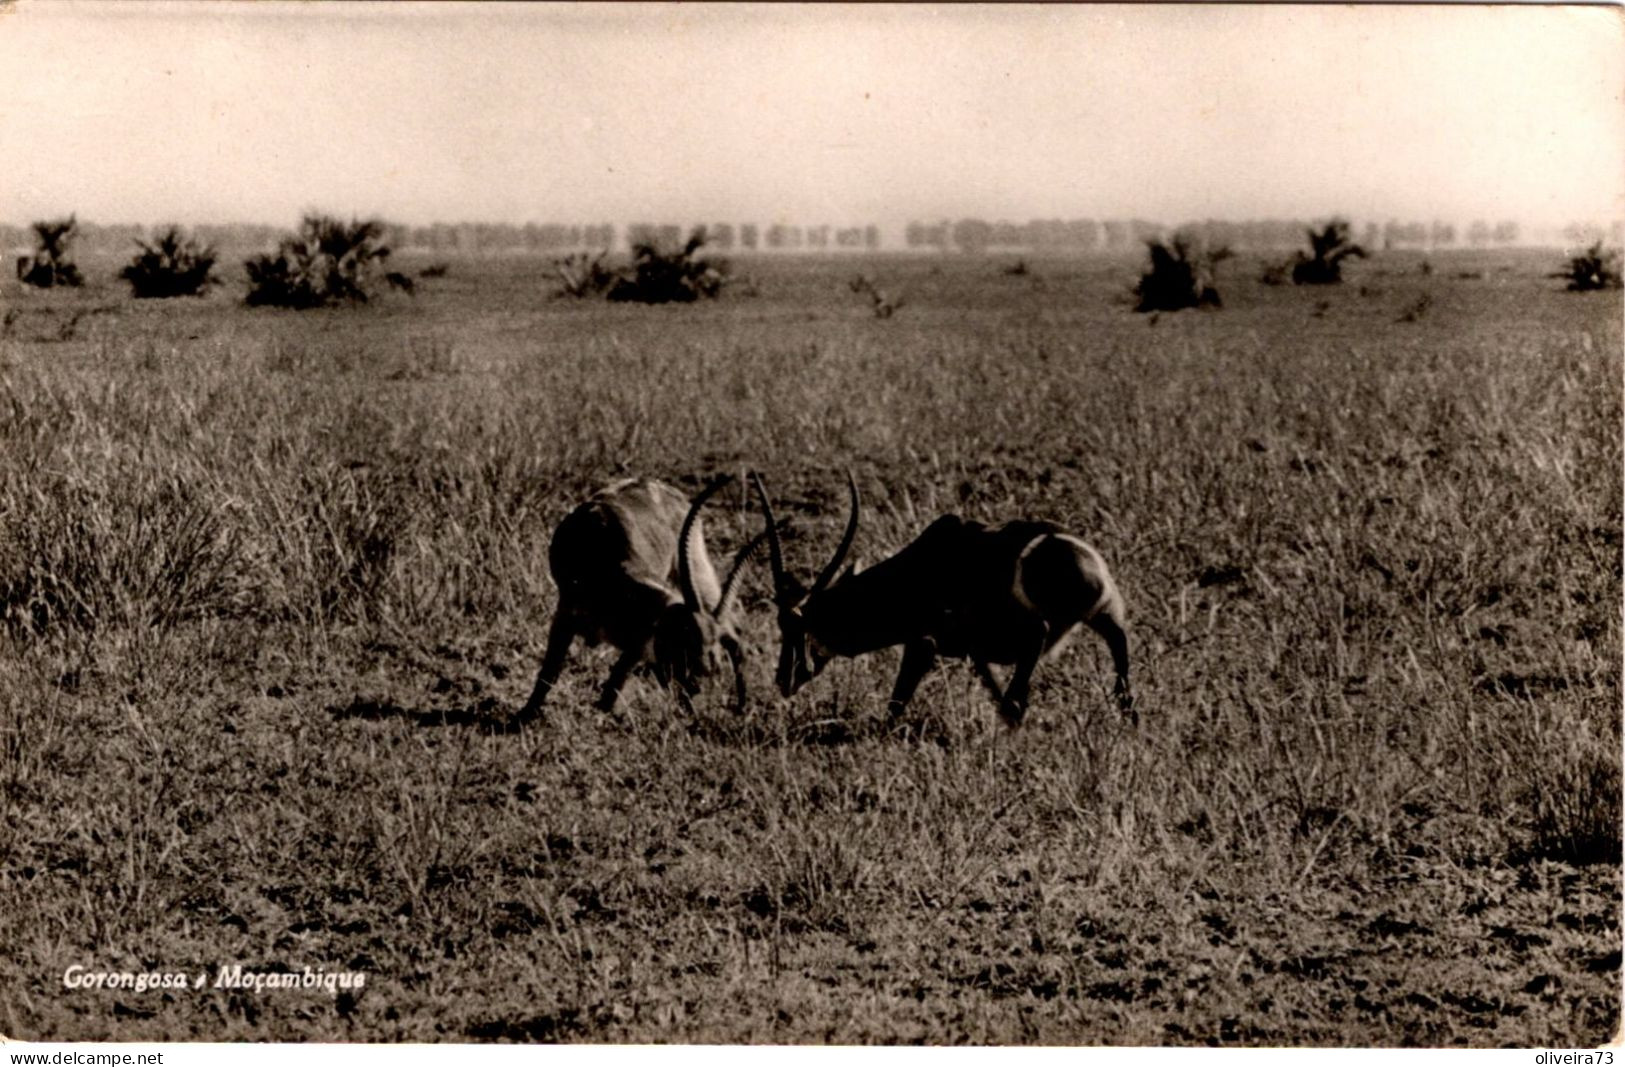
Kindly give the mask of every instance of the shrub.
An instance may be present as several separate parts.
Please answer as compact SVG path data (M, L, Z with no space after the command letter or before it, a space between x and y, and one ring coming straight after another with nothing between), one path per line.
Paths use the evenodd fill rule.
M1341 282L1341 266L1344 259L1351 257L1365 257L1365 250L1349 239L1350 233L1348 223L1342 220L1332 220L1319 232L1312 229L1308 231L1312 254L1298 253L1292 268L1293 284L1336 284Z
M258 256L245 262L251 285L246 300L248 304L302 309L367 302L384 279L383 267L391 252L382 242L383 224L375 220L345 222L327 216L306 216L297 235L282 239L277 253Z
M1210 251L1200 248L1187 236L1177 234L1166 242L1154 238L1147 241L1152 268L1142 276L1134 291L1138 299L1136 312L1170 311L1193 307L1220 307L1222 302L1214 284L1216 264L1231 256L1229 248L1221 247Z
M905 302L901 294L894 297L877 287L867 275L858 275L847 284L854 293L867 294L870 300L873 314L878 318L890 318Z
M667 252L652 241L640 241L633 247L633 261L630 274L622 273L608 289L606 295L609 300L655 304L675 302L685 303L718 296L728 280L726 263L709 261L696 255L707 240L702 227L694 231L682 248Z
M1405 310L1396 321L1403 323L1412 323L1417 322L1432 308L1433 300L1430 292L1423 292L1417 301Z
M582 251L554 260L554 267L561 286L557 295L579 298L604 294L620 280L620 276L601 264L606 253L602 252L590 256Z
M120 273L120 277L131 285L133 296L139 299L200 295L216 280L211 272L217 259L216 250L193 239L183 237L178 229L172 226L153 244L137 240L142 250Z
M1622 287L1620 251L1606 251L1599 240L1582 253L1571 258L1566 269L1554 276L1568 279L1569 283L1567 287L1570 291L1592 291Z
M71 258L69 247L77 229L76 215L65 220L37 221L31 224L36 236L36 253L32 256L19 257L16 264L17 278L27 284L41 288L60 286L77 287L83 285L83 277Z

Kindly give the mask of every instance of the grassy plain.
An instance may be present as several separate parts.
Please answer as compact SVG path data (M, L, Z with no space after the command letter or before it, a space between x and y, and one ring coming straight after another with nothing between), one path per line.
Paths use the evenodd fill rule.
M132 302L96 263L81 293L6 293L0 387L0 1032L27 1038L1573 1046L1606 1041L1620 1024L1621 299L1562 292L1554 253L1508 252L1374 258L1336 289L1264 288L1246 259L1222 267L1223 311L1145 317L1127 310L1134 260L1041 261L1014 277L995 259L753 260L756 295L656 309L554 300L544 261L467 258L408 298L350 311L288 313L242 307L240 283L204 300ZM747 580L753 708L735 719L721 686L687 719L648 682L633 683L609 718L588 707L608 655L578 652L544 723L513 735L498 726L528 693L554 599L545 561L550 527L599 483L636 472L694 489L709 472L763 470L795 525L786 551L806 573L834 546L851 467L867 502L856 551L877 560L943 513L1060 520L1102 550L1129 601L1141 725L1115 713L1104 649L1089 636L1041 670L1026 727L1005 731L964 665L942 666L920 690L927 741L889 738L879 724L897 653L837 664L790 702L773 693L766 569ZM64 989L65 968L103 971L361 970L361 993ZM760 524L737 484L706 513L714 553L727 553ZM907 299L895 318L877 320L844 283L861 268Z

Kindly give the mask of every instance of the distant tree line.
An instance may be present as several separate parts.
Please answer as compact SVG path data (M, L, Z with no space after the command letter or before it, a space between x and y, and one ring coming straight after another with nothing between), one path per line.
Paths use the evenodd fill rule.
M1591 245L1606 242L1617 247L1625 243L1625 222L1615 221L1611 226L1605 227L1599 224L1586 222L1570 223L1560 232L1565 245L1574 246Z
M134 224L101 224L78 222L74 229L74 246L79 252L127 254L141 243L162 239L165 233L176 227L168 224L152 226ZM248 224L203 225L186 228L200 243L232 249L265 248L275 247L285 230L276 226ZM35 240L35 232L32 226L0 225L0 249L20 250L31 246Z
M304 217L298 232L280 237L275 252L262 252L244 261L249 283L246 304L257 306L312 308L367 303L385 286L414 296L418 285L409 274L386 269L393 249L384 241L391 228L379 219L343 219L313 214ZM614 302L685 303L718 296L732 278L726 260L699 254L711 239L705 226L696 226L683 242L676 227L635 223L627 232L633 243L631 266L604 265L609 250L572 251L553 260L564 297L603 296ZM1225 238L1245 234L1245 224L1212 222L1189 225L1165 238L1149 223L1073 223L1034 226L1021 236L1067 242L1085 248L1139 232L1150 254L1150 266L1135 288L1136 312L1158 312L1223 306L1215 281L1217 265L1236 251ZM153 241L134 236L139 252L118 274L140 299L203 295L217 280L212 270L220 255L212 245L172 225ZM1334 218L1319 228L1306 228L1310 251L1296 250L1291 260L1267 265L1260 279L1265 284L1329 285L1341 282L1343 260L1367 256L1346 220ZM34 252L15 259L17 281L35 289L74 288L85 284L70 247L82 232L75 216L33 222ZM1620 288L1619 252L1598 241L1553 276L1568 279L1571 291ZM795 227L777 223L766 232L770 247L798 246L827 247L832 235L838 245L879 247L878 228ZM940 249L950 240L964 251L980 251L1011 235L990 224L963 219L955 225L909 226L909 239ZM869 294L876 316L888 318L900 305L861 274L850 284L854 292ZM1517 225L1475 223L1468 229L1468 243L1516 240ZM1454 240L1453 229L1438 223L1424 232L1428 241ZM449 267L443 260L420 269L419 278L443 277ZM1372 237L1403 239L1407 231L1386 232L1372 223L1365 231ZM719 224L713 231L731 248L735 235L730 224ZM756 227L741 226L741 243L756 248ZM583 239L588 231L562 228L556 240ZM1024 260L1002 271L1013 276L1028 273ZM1415 321L1425 301L1400 321ZM1625 225L1617 222L1610 233L1618 238ZM593 234L612 240L613 228ZM125 231L129 228L105 227L101 233Z
M398 248L417 248L448 252L482 251L487 252L560 252L582 249L599 249L613 247L616 239L616 226L607 223L579 225L529 223L522 226L507 224L475 223L450 224L438 223L427 226L388 226L387 239Z
M908 222L902 231L903 246L912 251L971 253L1012 250L1064 253L1141 250L1151 240L1164 240L1176 232L1194 237L1209 247L1242 250L1296 249L1315 219L1203 220L1170 227L1139 219L1036 219L1025 222L963 218ZM676 248L698 227L635 221L621 229L612 223L560 224L439 223L422 227L384 223L381 240L398 250L418 249L438 253L530 253L549 254L632 249L645 244ZM715 223L703 225L707 247L722 251L876 251L886 246L879 225ZM1468 222L1366 221L1350 233L1369 252L1406 248L1489 247L1516 243L1525 234L1514 220ZM285 234L279 227L253 224L199 225L188 230L201 244L232 252L273 250ZM157 238L167 227L79 223L74 237L81 252L125 254L139 242ZM1537 242L1582 247L1602 240L1617 246L1625 237L1625 224L1577 223L1535 235ZM33 247L35 234L28 226L0 225L0 247L13 251Z
M1165 234L1165 227L1141 220L1098 222L1094 220L1034 220L1024 223L965 218L955 221L909 222L905 228L905 245L911 249L955 250L976 253L997 249L1020 249L1089 252L1103 247L1109 250L1138 247Z
M1176 233L1200 240L1206 247L1257 250L1298 247L1313 222L1301 219L1271 219L1242 221L1202 220L1171 227L1141 220L1034 220L1024 223L967 218L929 222L910 221L904 229L905 245L911 249L977 253L993 250L1017 250L1081 252L1135 250ZM1368 249L1450 247L1459 244L1456 225L1436 220L1430 223L1389 221L1385 223L1367 222L1362 237ZM1466 229L1465 244L1472 247L1515 244L1521 235L1518 223L1504 220L1493 224L1477 219Z

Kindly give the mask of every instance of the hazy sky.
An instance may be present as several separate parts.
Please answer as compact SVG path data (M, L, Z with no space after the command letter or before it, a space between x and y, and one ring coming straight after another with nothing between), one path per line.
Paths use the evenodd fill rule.
M866 223L937 217L1141 217L1158 221L1347 213L1360 218L1513 218L1535 224L1625 216L1625 17L1618 8L1258 6L626 6L312 3L114 4L26 0L0 9L0 219L15 222L71 211L96 222L290 222L307 207L418 223L438 220Z

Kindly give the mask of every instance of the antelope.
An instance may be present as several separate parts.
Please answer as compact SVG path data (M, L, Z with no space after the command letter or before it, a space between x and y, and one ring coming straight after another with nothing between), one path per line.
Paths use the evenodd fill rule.
M735 601L742 566L766 535L759 535L739 552L720 586L708 556L698 515L706 501L731 478L725 475L712 480L691 502L677 489L655 480L627 479L605 487L566 516L555 530L550 544L549 565L560 596L533 691L518 718L523 723L537 718L558 679L576 636L593 646L605 641L620 650L595 706L605 712L612 710L633 669L649 663L662 686L673 686L684 711L693 711L689 698L698 692L700 676L714 672L719 648L732 663L738 707L743 710L746 694Z
M786 571L771 505L760 477L751 475L766 521L781 646L775 680L782 695L790 696L815 677L836 656L853 657L901 643L904 654L887 709L894 722L903 715L919 684L939 657L967 659L992 696L1005 723L1014 728L1024 720L1033 670L1082 623L1097 632L1107 643L1116 673L1114 692L1120 708L1137 723L1130 690L1124 601L1098 552L1051 522L1013 521L992 527L949 514L933 521L913 542L866 571L850 567L837 577L855 538L859 517L859 493L849 473L850 515L838 548L809 589ZM989 665L1012 665L1009 683L1001 688Z

